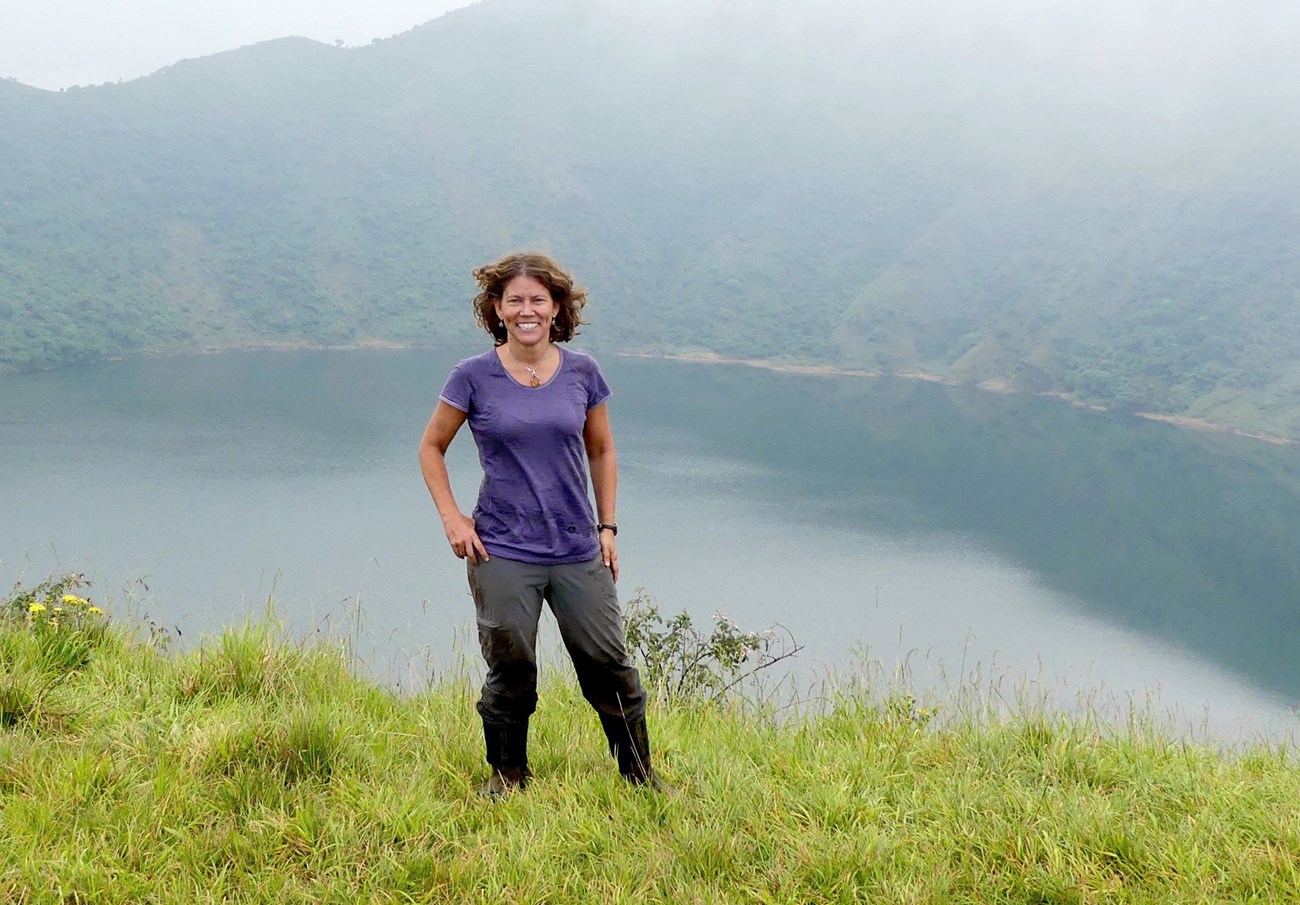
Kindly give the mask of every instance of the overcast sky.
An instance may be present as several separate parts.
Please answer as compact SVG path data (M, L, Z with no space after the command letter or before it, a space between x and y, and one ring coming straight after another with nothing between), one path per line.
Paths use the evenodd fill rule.
M270 39L296 35L331 43L339 39L350 45L368 44L372 39L389 37L435 18L452 9L469 5L473 0L0 0L0 77L11 77L29 85L49 89L133 79L183 59L211 54Z
M877 31L896 19L903 23L900 39L919 32L941 43L947 36L971 46L994 46L990 37L1024 44L1047 58L1065 55L1083 69L1110 74L1186 66L1254 65L1300 54L1300 3L1295 0L1014 0L986 0L972 5L956 0L604 0L602 5L644 18L647 28L673 21L688 31L694 27L693 16L711 17L721 8L733 17L807 19L813 6L835 11L838 18L869 20ZM406 31L475 0L0 0L0 74L47 90L137 78L179 61L291 35L356 46ZM1259 85L1271 81L1261 70Z

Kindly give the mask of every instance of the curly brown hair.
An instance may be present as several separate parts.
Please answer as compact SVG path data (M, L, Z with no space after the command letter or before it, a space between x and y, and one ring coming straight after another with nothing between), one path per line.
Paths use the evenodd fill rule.
M506 286L514 277L523 276L531 277L544 285L559 308L552 322L550 338L552 342L567 342L579 333L578 327L589 322L582 319L581 312L587 301L586 289L576 285L571 275L550 257L539 253L512 253L495 262L474 269L472 274L480 289L473 302L477 322L493 337L496 345L503 345L507 339L507 332L496 312L496 304L501 301Z

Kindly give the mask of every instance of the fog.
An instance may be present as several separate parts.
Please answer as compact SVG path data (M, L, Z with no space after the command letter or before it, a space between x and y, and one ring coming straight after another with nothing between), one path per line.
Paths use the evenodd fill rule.
M442 15L445 11L469 5L470 0L368 0L362 4L346 0L6 0L0 20L0 77L10 77L29 85L50 90L138 78L183 59L207 55L278 37L304 36L326 43L365 44L376 38L385 38Z
M681 84L682 94L707 85L723 108L782 98L794 106L834 111L843 129L913 134L921 141L956 145L1011 172L1084 171L1099 165L1177 184L1240 167L1242 156L1278 162L1300 147L1300 5L1276 0L1241 5L1163 0L1002 0L974 5L942 0L576 0L482 0L506 18L563 15L598 29L614 26L608 45L633 48L629 63ZM300 2L124 0L88 5L68 0L14 2L0 37L0 75L49 89L136 78L180 60L281 36L300 35L328 43L362 45L412 28L466 4L465 0L384 0L370 4Z
M804 0L593 0L599 5L672 45L687 45L708 24L726 26L741 44L755 31L782 36L790 50L800 45L854 47L895 55L923 49L964 67L1023 61L1086 83L1094 95L1136 86L1160 104L1158 113L1177 115L1202 93L1214 94L1226 79L1236 90L1251 89L1280 101L1297 97L1294 58L1300 54L1300 5L1277 0L1232 5L1210 0L998 0L974 5L945 0ZM278 37L298 36L355 46L402 32L469 3L465 0L382 0L361 4L338 0L113 0L87 3L76 0L8 0L0 36L0 75L48 89L140 77L173 62ZM546 8L551 0L483 0L487 3Z
M812 0L795 4L774 0L648 3L643 0L600 0L640 36L640 66L678 84L683 95L713 94L720 109L784 99L790 106L825 113L835 131L902 137L908 146L951 149L1004 173L1053 179L1093 171L1160 182L1176 188L1217 178L1250 179L1243 165L1287 168L1300 143L1300 5L1273 1L1239 6L1214 2L1005 0L973 5L941 0Z

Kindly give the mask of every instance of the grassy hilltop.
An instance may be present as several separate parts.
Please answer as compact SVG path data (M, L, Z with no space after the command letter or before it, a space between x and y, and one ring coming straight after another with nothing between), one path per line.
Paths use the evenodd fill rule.
M571 681L551 678L532 732L535 786L498 804L474 794L485 773L472 683L462 674L405 697L355 675L340 645L290 643L268 622L244 625L183 654L128 631L58 584L11 596L0 619L0 897L14 903L266 902L1277 902L1300 901L1300 771L1289 751L1256 749L1226 754L1134 726L1108 731L1089 719L1030 712L1012 719L952 718L940 727L907 695L847 687L804 718L779 718L758 708L697 701L657 704L652 713L661 769L682 791L671 800L623 785L602 748L597 723Z

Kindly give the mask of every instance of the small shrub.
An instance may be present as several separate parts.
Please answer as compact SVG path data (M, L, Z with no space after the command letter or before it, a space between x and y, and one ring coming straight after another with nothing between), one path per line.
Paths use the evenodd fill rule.
M691 616L685 610L665 621L657 604L643 590L625 606L625 628L629 647L642 664L646 683L669 699L694 699L717 700L759 672L796 655L802 648L787 631L784 635L772 629L761 632L742 632L736 622L722 612L714 613L714 627L707 635L695 626Z
M889 696L885 701L885 714L887 722L891 725L899 725L910 724L919 728L924 727L930 723L938 713L939 709L937 705L923 706L912 693L904 692Z

